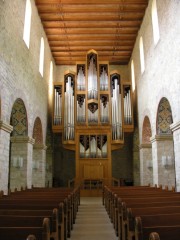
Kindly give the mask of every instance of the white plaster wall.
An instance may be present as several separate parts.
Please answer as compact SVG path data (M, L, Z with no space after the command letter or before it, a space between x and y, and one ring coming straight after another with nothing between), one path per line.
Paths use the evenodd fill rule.
M31 34L30 41L30 45L29 50L26 46L23 39L23 32L26 0L8 0L4 1L0 0L0 80L1 120L10 125L10 118L13 105L17 98L21 98L24 102L27 113L28 123L28 136L32 137L34 122L37 117L41 118L43 134L43 144L46 140L47 120L48 87L49 79L50 60L53 60L47 40L46 36L44 31L35 5L34 0L31 0L32 8ZM44 37L45 42L44 67L44 73L43 78L39 72L39 63L40 41L41 37ZM6 162L10 161L8 156L2 155L0 161L0 167L1 165L1 161ZM28 175L27 183L30 187L32 179L32 176ZM7 137L3 139L2 147L7 141ZM5 172L8 172L8 164L5 164L6 168ZM27 156L32 158L32 153ZM55 74L55 67L54 69L54 76ZM31 169L31 166L27 167Z
M157 0L157 7L159 23L160 39L156 46L154 45L151 15L151 10L152 0L150 0L145 16L137 37L132 56L134 62L137 93L138 122L139 128L140 143L142 143L142 132L143 122L146 115L149 117L152 129L152 136L155 136L156 132L156 118L158 105L162 97L166 97L170 104L173 117L173 123L179 122L180 118L180 53L180 5L180 1L174 0ZM143 74L141 74L140 66L139 47L139 39L141 35L143 37L145 60L145 70ZM158 172L154 168L154 180L156 180ZM130 72L130 63L129 65L129 74ZM154 151L152 156L156 155Z

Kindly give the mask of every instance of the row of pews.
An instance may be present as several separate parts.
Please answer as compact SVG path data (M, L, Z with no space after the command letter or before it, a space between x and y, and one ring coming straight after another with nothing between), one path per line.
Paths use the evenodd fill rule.
M104 186L103 191L103 203L110 218L112 223L113 223L116 234L120 240L180 240L180 193L178 193L173 190L164 189L160 188L147 186L129 187L114 187Z
M80 202L80 191L79 187L73 189L71 188L35 188L18 191L13 192L7 195L0 194L0 239L5 240L10 240L8 239L17 240L65 240L71 236L71 231L75 222L76 216Z

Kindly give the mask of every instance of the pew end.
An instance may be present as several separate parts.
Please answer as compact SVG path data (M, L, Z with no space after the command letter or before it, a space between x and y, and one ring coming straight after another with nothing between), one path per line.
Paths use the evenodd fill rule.
M149 237L149 240L160 240L159 234L156 232L152 232Z

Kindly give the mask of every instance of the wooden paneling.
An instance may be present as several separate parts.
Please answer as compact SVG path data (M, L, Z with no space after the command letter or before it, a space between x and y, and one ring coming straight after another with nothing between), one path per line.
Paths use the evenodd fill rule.
M56 65L67 65L76 64L76 61L84 61L84 52L86 52L90 49L93 49L99 52L99 61L109 61L110 64L128 64L132 51L148 2L148 0L88 0L90 1L82 0L35 0L36 5L50 45L51 50L55 59Z

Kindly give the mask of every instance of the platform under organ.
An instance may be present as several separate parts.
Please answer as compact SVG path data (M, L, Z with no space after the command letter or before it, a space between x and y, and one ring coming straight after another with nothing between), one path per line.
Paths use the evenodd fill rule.
M64 72L64 81L54 83L53 110L52 126L54 133L62 133L62 143L64 148L75 151L76 161L76 173L75 178L77 182L92 176L107 179L111 178L112 171L111 152L116 149L120 148L124 143L124 133L129 132L133 132L134 128L133 121L132 100L131 83L121 78L121 73L117 70L110 71L109 63L104 61L98 61L98 53L93 50L89 50L86 56L86 61L82 62L77 62L76 67L76 72L70 71Z

